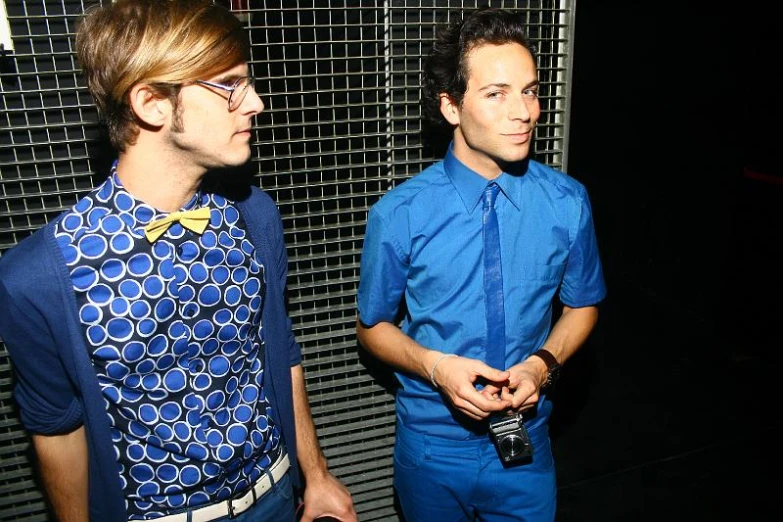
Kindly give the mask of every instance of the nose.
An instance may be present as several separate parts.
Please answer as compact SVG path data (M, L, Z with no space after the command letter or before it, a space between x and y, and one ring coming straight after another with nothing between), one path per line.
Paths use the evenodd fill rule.
M242 107L243 111L247 114L254 115L260 114L265 109L265 105L256 91L254 87L249 88L245 99L242 103Z
M512 120L516 120L529 121L531 118L531 112L527 102L521 94L512 96L509 105L509 112L508 117Z

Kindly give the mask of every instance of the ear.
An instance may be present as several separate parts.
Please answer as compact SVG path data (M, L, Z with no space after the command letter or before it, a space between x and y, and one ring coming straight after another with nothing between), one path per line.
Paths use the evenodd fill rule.
M130 104L133 111L137 118L142 122L154 128L162 127L166 122L172 110L171 104L167 98L162 98L156 93L147 84L138 84L131 87L130 98Z
M441 93L439 96L440 100L440 110L445 119L452 125L455 126L459 125L460 121L460 111L459 107L449 95L445 93Z

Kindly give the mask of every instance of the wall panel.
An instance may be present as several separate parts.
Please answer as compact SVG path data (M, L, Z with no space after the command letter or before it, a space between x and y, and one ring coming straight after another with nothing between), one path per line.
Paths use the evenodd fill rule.
M250 171L254 180L277 200L283 218L290 263L289 298L295 332L303 350L308 390L320 439L333 471L350 487L362 520L397 520L392 491L392 449L394 433L393 377L358 348L354 328L360 256L367 210L384 192L430 165L441 153L435 144L422 138L419 106L421 62L431 42L434 23L486 1L251 0L239 15L247 25L252 41L251 66L267 110L257 118ZM113 157L102 133L72 50L75 21L88 2L73 0L5 0L14 48L0 58L0 254L42 226L102 180ZM565 166L574 1L490 1L489 5L524 11L538 51L543 113L534 145L537 158L557 168ZM0 520L49 520L36 480L28 439L20 425L11 394L14 375L4 346L0 342Z

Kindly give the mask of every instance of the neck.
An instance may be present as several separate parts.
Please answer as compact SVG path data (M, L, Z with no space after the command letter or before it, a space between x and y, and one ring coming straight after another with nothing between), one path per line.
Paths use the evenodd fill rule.
M149 147L140 141L119 155L117 174L125 189L137 199L161 211L172 212L179 210L197 191L203 177L206 173L206 169L187 165L165 153L165 149L158 147Z
M500 176L504 170L504 166L500 164L488 155L478 152L471 148L462 136L457 134L460 130L456 129L454 137L452 152L456 158L466 166L487 180L493 180Z

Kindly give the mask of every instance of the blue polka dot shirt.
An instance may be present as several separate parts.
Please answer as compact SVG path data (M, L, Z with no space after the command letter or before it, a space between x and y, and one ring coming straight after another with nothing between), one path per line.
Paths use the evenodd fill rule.
M234 203L216 194L197 193L181 210L190 210L205 206L211 209L210 222L203 235L196 234L175 223L152 245L144 238L144 226L167 214L139 201L124 189L117 175L115 162L109 178L60 219L55 234L69 269L85 337L110 420L119 474L130 520L143 520L222 500L247 489L283 451L263 385L263 331L261 319L265 288L263 263L247 236L245 226Z

